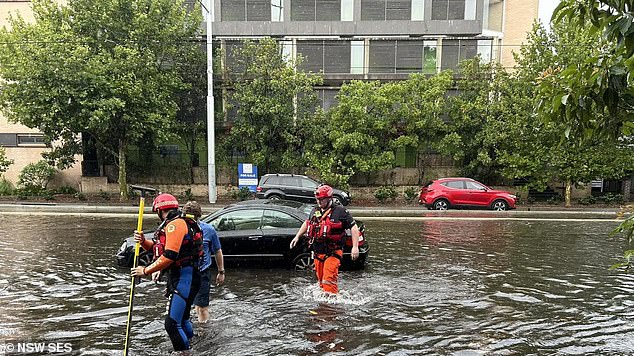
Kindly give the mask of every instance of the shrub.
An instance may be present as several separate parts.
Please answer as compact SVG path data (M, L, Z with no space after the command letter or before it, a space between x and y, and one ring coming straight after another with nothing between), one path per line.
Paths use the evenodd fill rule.
M9 181L4 177L3 176L1 180L0 178L0 195L2 196L11 195L15 192L15 188L11 182Z
M618 204L623 203L624 199L622 194L618 194L608 193L598 198L598 200L603 202L606 204Z
M99 193L98 193L100 198L106 200L110 200L110 194L107 192L100 189Z
M6 158L6 152L4 148L0 146L0 174L6 172L9 166L14 163L14 160Z
M382 186L377 189L374 193L375 198L381 203L383 203L389 199L390 200L394 201L394 200L398 195L398 194L394 188L395 187L389 186Z
M238 190L234 189L230 191L230 195L233 199L241 201L248 200L253 198L253 194L249 189L249 188L245 186L246 187L242 187Z
M78 191L74 188L70 186L63 186L59 188L56 191L57 194L76 194L77 192Z
M36 192L40 192L46 189L47 185L54 176L56 172L56 169L43 160L38 161L40 162L27 164L19 175L18 178L18 187L26 189L27 191Z
M410 203L414 201L419 196L419 192L416 188L412 187L408 187L404 192L404 198L406 202Z
M588 205L595 204L596 202L596 198L593 196L587 196L589 197L580 198L578 201L579 204L584 205Z
M195 200L194 196L192 193L192 192L191 188L189 188L183 192L183 195L184 201L191 201Z
M74 195L75 198L81 201L85 201L86 200L86 196L82 193L80 192L76 192Z

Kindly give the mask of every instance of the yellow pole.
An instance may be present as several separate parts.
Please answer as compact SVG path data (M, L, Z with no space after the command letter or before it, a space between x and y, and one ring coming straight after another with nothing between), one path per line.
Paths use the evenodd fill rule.
M128 314L127 321L125 342L124 351L124 356L128 355L129 342L131 326L133 305L134 292L135 288L136 282L137 277L131 277L130 293L129 300ZM142 232L143 219L144 205L144 195L142 190L141 192L139 206L139 212L137 224L137 232ZM135 250L133 262L133 268L136 267L140 249L140 243L136 242L135 246Z

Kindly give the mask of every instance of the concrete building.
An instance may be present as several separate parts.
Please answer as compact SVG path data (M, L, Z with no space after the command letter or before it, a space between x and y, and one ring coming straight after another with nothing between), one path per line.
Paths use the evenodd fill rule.
M324 74L324 85L316 89L325 110L336 104L335 97L342 83L353 79L370 80L402 80L414 71L433 74L446 69L456 69L459 61L479 55L486 61L499 60L499 44L503 37L503 0L216 0L212 11L214 15L213 36L225 50L224 62L230 64L233 51L244 38L275 37L283 44L284 52L292 58L303 56L302 69ZM233 115L229 111L228 120Z

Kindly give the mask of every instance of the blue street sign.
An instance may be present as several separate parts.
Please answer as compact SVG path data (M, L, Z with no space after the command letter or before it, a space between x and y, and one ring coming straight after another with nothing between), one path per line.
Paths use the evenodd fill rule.
M257 167L252 164L248 163L238 163L238 188L240 189L245 186L248 187L251 192L255 192L258 182L258 178Z

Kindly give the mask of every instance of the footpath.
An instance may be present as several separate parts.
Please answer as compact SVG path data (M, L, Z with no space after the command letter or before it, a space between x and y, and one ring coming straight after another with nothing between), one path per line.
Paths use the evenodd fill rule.
M577 207L573 208L530 206L520 207L514 210L500 212L487 210L476 210L456 209L444 211L433 211L423 207L401 206L388 206L382 207L354 206L347 207L355 218L374 218L381 220L388 218L409 218L432 219L436 218L447 219L456 218L487 219L532 219L606 219L611 220L616 219L620 209L616 207L597 208L593 207L581 208ZM97 216L138 215L138 206L117 204L26 202L6 202L0 204L0 215L88 215ZM209 214L222 209L226 204L203 204L203 213ZM150 207L146 205L144 214L153 214Z

